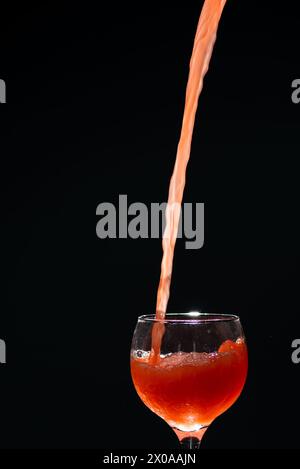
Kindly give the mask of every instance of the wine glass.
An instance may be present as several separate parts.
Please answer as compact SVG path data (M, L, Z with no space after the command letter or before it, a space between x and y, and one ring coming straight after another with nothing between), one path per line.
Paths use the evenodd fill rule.
M165 319L158 319L153 315L140 316L134 332L131 350L131 374L136 391L145 405L169 424L177 435L182 446L191 449L199 448L202 437L212 421L232 406L241 393L246 380L248 365L248 354L243 330L238 316L229 314L209 314L192 312L177 314L166 314ZM159 340L158 352L156 346Z

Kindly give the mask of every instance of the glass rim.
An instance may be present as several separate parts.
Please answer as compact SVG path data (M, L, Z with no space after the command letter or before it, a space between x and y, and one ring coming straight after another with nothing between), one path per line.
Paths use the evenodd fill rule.
M138 317L138 322L160 323L169 324L204 324L224 322L240 322L240 318L237 314L221 313L212 313L192 312L187 313L166 313L165 318L161 319L156 318L156 314L150 314L142 315Z

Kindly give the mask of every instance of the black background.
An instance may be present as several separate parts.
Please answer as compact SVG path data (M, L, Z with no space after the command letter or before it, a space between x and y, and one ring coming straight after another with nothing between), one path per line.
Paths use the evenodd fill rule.
M118 194L128 194L129 202L165 202L181 124L190 55L202 1L161 4L153 2L125 5L83 2L16 6L2 12L0 77L7 82L7 104L0 106L2 228L0 337L7 342L7 364L0 366L0 397L1 403L0 448L173 448L178 444L172 430L141 404L131 384L129 361L130 342L138 315L154 310L161 258L160 240L97 240L95 210L100 202L118 202ZM178 240L169 310L182 311L193 309L240 313L248 341L250 358L249 379L238 403L211 425L203 442L203 448L299 448L299 405L300 367L291 363L291 342L300 336L300 325L298 301L299 215L298 167L300 107L291 102L291 82L300 76L299 51L300 18L291 2L231 1L226 5L196 121L191 159L188 169L185 202L205 202L205 247L198 251L184 250L184 242Z

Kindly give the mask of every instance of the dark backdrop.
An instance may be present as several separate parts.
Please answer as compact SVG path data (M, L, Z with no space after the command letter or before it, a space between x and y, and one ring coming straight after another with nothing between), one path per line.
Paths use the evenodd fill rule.
M129 202L165 202L180 130L189 60L202 1L164 5L152 2L119 6L95 2L68 3L14 6L1 14L1 53L0 76L7 84L7 105L0 105L2 234L0 337L7 342L7 365L0 365L0 396L1 402L0 447L5 448L171 448L177 445L173 431L142 405L134 391L129 373L129 351L137 315L154 310L161 258L160 240L98 240L95 234L97 205L101 202L117 202L119 194L128 194ZM207 448L294 448L298 446L300 365L291 364L291 341L300 337L298 260L299 256L299 201L298 174L300 106L291 103L291 81L300 77L299 54L299 18L291 2L227 1L209 73L206 78L196 122L185 196L187 202L205 202L205 247L198 251L186 251L182 240L177 245L169 310L183 311L194 309L239 313L248 339L250 358L249 380L238 403L211 426L202 445Z

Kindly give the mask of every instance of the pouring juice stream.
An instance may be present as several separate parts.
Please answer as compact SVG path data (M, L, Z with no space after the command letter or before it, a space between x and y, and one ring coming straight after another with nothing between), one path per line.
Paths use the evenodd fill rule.
M215 41L219 23L226 0L205 0L201 13L194 42L193 50L190 62L190 69L186 93L186 98L181 132L174 169L170 182L169 189L168 202L166 212L166 224L162 242L163 248L163 256L161 266L161 272L157 296L156 309L156 319L164 319L166 313L170 292L175 244L177 237L180 218L180 209L184 191L187 165L190 157L191 145L196 113L198 104L198 100L203 87L203 80L208 69ZM160 346L164 331L163 323L156 323L153 328L152 341L152 357L154 361L158 359L160 351Z

